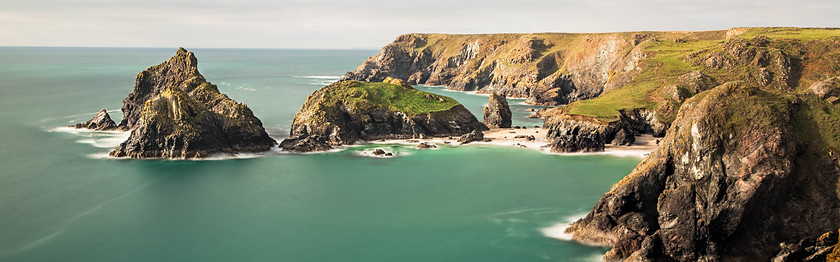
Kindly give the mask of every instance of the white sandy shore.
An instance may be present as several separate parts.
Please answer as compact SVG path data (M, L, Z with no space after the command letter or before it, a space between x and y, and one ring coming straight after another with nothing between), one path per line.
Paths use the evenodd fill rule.
M484 137L492 140L488 142L483 141L470 143L466 145L487 145L513 147L538 151L551 154L566 155L609 155L623 157L635 157L642 158L657 148L656 139L652 136L647 134L636 137L636 142L630 146L616 146L609 144L605 146L605 151L601 152L573 153L551 153L549 143L546 137L547 129L534 127L521 129L507 128L492 129L484 132ZM414 139L396 140L387 140L371 141L372 144L396 144L415 145L426 142L440 145L461 146L461 143L457 142L458 137L453 137L445 138ZM522 135L527 136L534 136L535 140L529 141L525 138L515 138Z

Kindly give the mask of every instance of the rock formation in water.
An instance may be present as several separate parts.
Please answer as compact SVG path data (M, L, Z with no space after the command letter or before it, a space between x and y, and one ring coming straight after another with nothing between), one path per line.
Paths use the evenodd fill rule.
M103 109L96 113L94 117L88 121L84 123L80 123L69 126L79 129L83 128L88 129L102 131L121 130L121 127L116 124L110 117L106 110Z
M451 98L420 91L412 87L402 80L386 78L384 82L377 83L354 81L343 81L335 83L316 91L308 97L301 109L295 116L292 127L290 137L281 142L280 146L283 150L297 152L321 151L330 149L335 146L350 145L357 142L384 139L398 139L457 136L476 130L488 129L471 113L459 103Z
M197 68L197 61L193 53L180 48L174 56L162 64L151 67L137 75L133 92L124 100L123 111L124 117L120 126L132 131L130 137L110 154L116 157L147 158L201 158L217 153L256 152L269 150L276 142L268 136L259 120L245 104L239 103L219 92L216 86L206 81Z
M484 115L484 119L483 123L490 128L510 128L512 123L512 114L506 99L505 95L499 95L495 93L491 93L489 99L488 105L483 108Z

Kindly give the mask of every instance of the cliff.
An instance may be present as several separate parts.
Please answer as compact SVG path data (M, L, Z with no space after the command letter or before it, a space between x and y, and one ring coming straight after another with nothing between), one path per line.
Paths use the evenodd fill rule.
M688 39L658 39L639 44L645 55L639 62L640 73L624 86L608 91L593 99L579 101L543 112L547 128L557 128L552 134L568 134L568 129L585 120L587 125L608 125L612 128L601 127L608 132L601 134L604 144L619 130L635 134L650 133L659 138L674 120L678 111L685 100L723 83L742 80L746 85L779 91L791 94L805 92L810 88L821 90L823 96L830 101L836 101L836 95L827 91L836 84L835 78L839 63L834 57L840 50L837 40L840 36L840 30L827 29L773 28L733 28L728 31L725 38L708 40ZM573 144L578 140L585 144L587 139L567 135L547 137L555 143L555 151L562 152L585 146ZM577 123L559 123L571 119L565 115L576 115Z
M658 149L642 161L633 172L612 187L586 217L574 223L568 231L579 241L613 247L605 258L638 261L737 261L749 259L768 260L775 255L793 251L788 247L840 227L840 163L837 158L840 139L840 109L832 98L837 89L835 78L840 65L840 38L837 29L746 29L727 40L708 43L675 42L659 48L681 51L667 64L659 64L656 72L672 72L654 78L659 84L650 86L647 95L655 98L648 108L670 125ZM618 98L607 93L598 98L577 103L555 110L554 118L567 119L589 109L588 123L612 119L619 122L626 111L618 111L618 117L593 111ZM705 85L716 82L726 83L708 90Z
M541 105L557 105L595 97L606 91L625 85L639 74L640 62L646 55L642 43L658 39L722 39L726 31L704 32L646 32L583 34L548 33L536 34L447 35L443 34L409 34L400 36L392 43L384 47L381 52L362 63L356 70L345 75L345 80L381 81L387 77L403 79L410 84L443 85L451 89L484 93L498 93L508 97L527 98L527 103Z
M197 68L197 60L193 53L180 48L174 56L164 63L151 67L137 75L133 90L124 101L123 110L124 117L120 126L132 131L130 137L110 154L116 157L147 158L200 158L216 153L257 152L269 150L276 142L267 135L260 121L245 104L239 103L219 92L217 87L206 81Z
M349 145L359 141L434 137L447 136L459 136L475 130L481 131L488 129L457 101L450 98L420 91L408 85L402 80L388 78L383 82L374 83L354 81L344 81L332 84L316 91L308 97L301 109L295 116L289 138L281 142L280 147L284 150L298 152L321 151L330 149L335 146Z

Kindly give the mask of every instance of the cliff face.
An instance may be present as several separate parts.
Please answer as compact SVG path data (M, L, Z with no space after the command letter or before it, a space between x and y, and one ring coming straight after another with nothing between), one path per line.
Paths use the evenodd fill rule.
M603 92L624 85L636 74L637 64L644 54L637 46L652 36L644 33L615 33L611 34L526 34L470 35L414 34L403 35L382 49L381 53L368 59L355 70L344 75L344 80L381 81L387 77L403 79L410 84L443 85L455 90L470 91L474 90L480 93L498 93L509 97L528 98L527 103L543 105L556 105L597 96Z
M423 92L415 89L401 80L387 78L384 83L368 83L356 81L343 81L325 87L313 93L295 116L290 137L281 142L280 147L288 151L302 152L327 150L335 146L352 144L358 141L369 140L419 138L442 136L459 136L475 130L487 130L485 126L477 120L473 114L451 98Z
M569 231L579 241L614 247L605 257L657 261L671 259L682 261L743 259L752 258L767 259L778 252L780 242L796 242L840 226L840 193L838 189L840 169L832 148L797 129L813 125L805 115L814 113L809 108L826 104L809 98L813 94L788 95L778 90L766 90L743 83L731 83L700 94L686 101L657 151L646 157L632 173L612 187L586 217L574 223ZM838 132L839 125L814 132Z
M197 69L197 61L193 53L180 48L174 57L159 65L154 66L138 74L133 91L124 101L123 109L124 117L120 125L133 131L128 139L112 152L111 156L139 158L200 158L216 153L257 152L269 150L276 142L267 135L260 120L256 118L246 105L239 103L219 92L216 86L207 82Z

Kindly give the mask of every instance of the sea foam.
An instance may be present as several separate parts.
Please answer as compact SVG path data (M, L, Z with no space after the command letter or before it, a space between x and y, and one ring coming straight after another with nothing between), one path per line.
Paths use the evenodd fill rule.
M588 213L584 213L571 216L564 218L562 222L553 225L548 227L542 228L541 231L545 236L556 239L567 241L572 241L573 239L571 233L564 232L571 226L569 225L574 222L585 217Z

